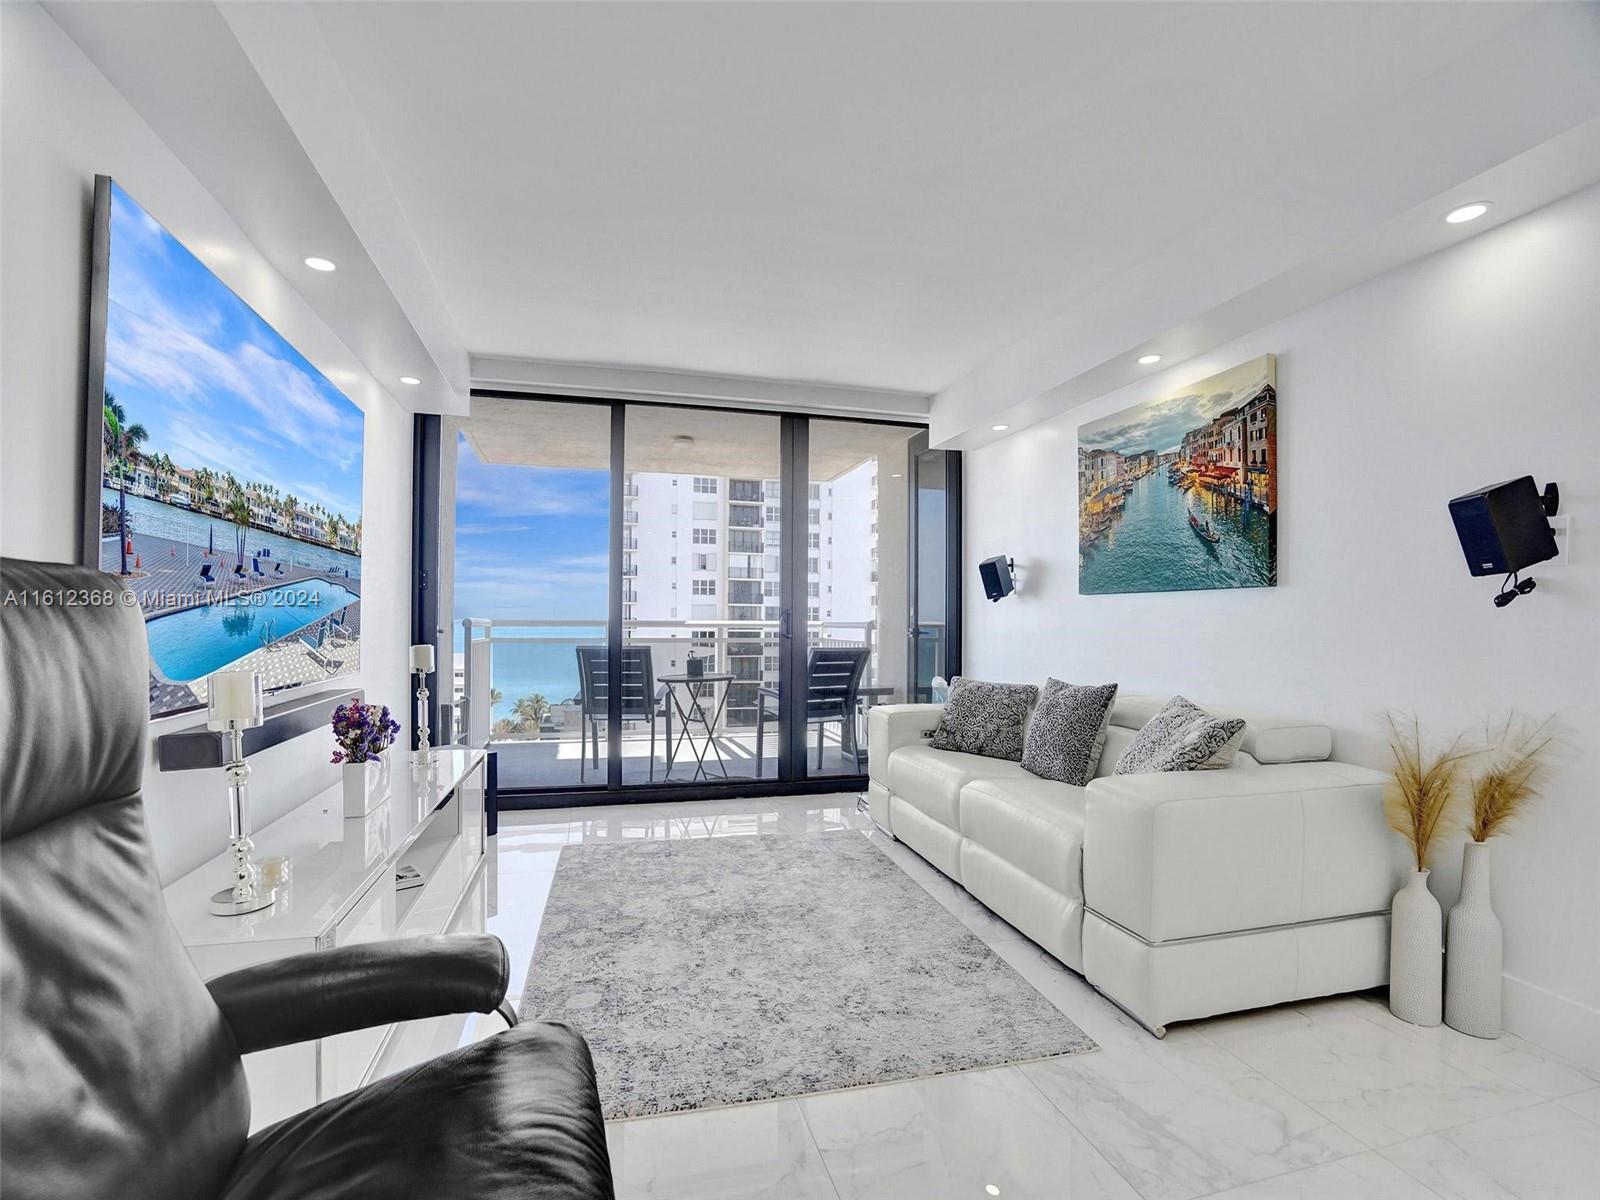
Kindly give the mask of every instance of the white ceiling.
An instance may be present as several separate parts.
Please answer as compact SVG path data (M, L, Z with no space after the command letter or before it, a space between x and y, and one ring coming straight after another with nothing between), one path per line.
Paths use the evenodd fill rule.
M341 3L222 3L222 21L176 23L173 4L63 5L52 10L115 9L92 20L57 17L112 75L163 82L158 129L183 156L184 121L172 99L193 75L190 110L224 84L188 65L224 27L258 75L239 88L269 95L303 150L269 166L342 210L352 240L449 379L470 353L475 377L626 395L626 368L650 369L648 394L733 397L816 383L820 406L909 413L932 406L935 441L965 445L1001 411L1036 420L1048 403L1081 403L1083 389L1126 382L1107 364L1166 335L1169 365L1227 327L1214 314L1299 307L1357 280L1315 265L1340 255L1371 274L1438 247L1433 218L1417 238L1397 236L1395 221L1541 147L1563 167L1524 179L1499 221L1600 176L1600 139L1557 140L1600 118L1598 6L1497 4ZM123 52L103 29L160 27L165 55ZM253 237L293 238L282 222L240 222ZM246 162L214 166L242 195Z
M339 3L314 9L459 328L474 353L658 367L937 392L1101 281L1131 270L1246 190L1327 170L1319 149L1343 124L1500 31L1526 9L1494 5L978 4L974 5L406 4Z

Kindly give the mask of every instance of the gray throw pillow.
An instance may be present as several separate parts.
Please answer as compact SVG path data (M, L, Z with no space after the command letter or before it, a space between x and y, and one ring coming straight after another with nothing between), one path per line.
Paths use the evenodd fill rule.
M1105 744L1107 723L1119 685L1076 686L1051 678L1046 682L1026 733L1022 766L1032 774L1082 787L1093 777Z
M1244 720L1216 718L1178 695L1168 702L1138 733L1114 768L1114 775L1221 768L1229 765L1242 739L1245 726Z
M1029 711L1038 695L1037 686L989 683L965 677L953 679L943 714L930 742L933 749L1020 761L1024 745L1024 729Z

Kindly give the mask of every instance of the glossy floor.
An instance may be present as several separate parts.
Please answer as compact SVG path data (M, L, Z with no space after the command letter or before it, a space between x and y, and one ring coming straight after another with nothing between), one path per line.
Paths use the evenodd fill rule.
M1176 1026L1161 1042L1144 1033L1085 984L900 845L889 841L857 812L855 795L702 802L503 814L493 875L490 929L504 939L513 957L514 991L520 991L561 847L570 842L732 836L859 829L1101 1045L1099 1053L806 1097L612 1123L608 1132L619 1197L699 1200L1024 1197L1273 1200L1411 1200L1600 1197L1600 1079L1512 1036L1481 1042L1445 1028L1419 1029L1393 1019L1379 997L1342 997ZM498 1026L486 1018L471 1022L463 1037L487 1036Z

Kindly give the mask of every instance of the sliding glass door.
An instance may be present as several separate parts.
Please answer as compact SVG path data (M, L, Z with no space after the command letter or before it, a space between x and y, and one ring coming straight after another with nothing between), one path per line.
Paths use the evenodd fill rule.
M484 398L475 401L473 417L445 425L454 442L454 685L457 740L496 749L499 785L510 790L605 788L608 783L604 681L582 668L606 653L610 623L611 417L608 407L582 403Z
M779 777L778 650L781 529L779 514L781 420L780 416L632 403L625 410L623 495L622 636L630 711L655 713L623 746L623 784L689 784Z
M455 519L442 521L440 570L451 572L455 662L452 737L497 751L501 791L534 803L581 802L581 795L718 794L848 780L865 774L867 709L918 693L921 577L950 568L959 557L919 555L916 529L936 524L935 508L918 503L917 476L931 482L942 453L925 450L925 433L905 425L684 406L475 393L472 417L444 421ZM942 636L935 658L948 671L949 645Z

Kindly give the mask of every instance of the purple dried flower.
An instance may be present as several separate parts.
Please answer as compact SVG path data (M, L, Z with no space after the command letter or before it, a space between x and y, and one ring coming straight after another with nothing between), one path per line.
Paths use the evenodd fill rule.
M331 724L337 746L330 760L334 763L363 763L376 757L390 746L401 728L386 705L364 704L356 697L348 703L339 705L334 712Z

